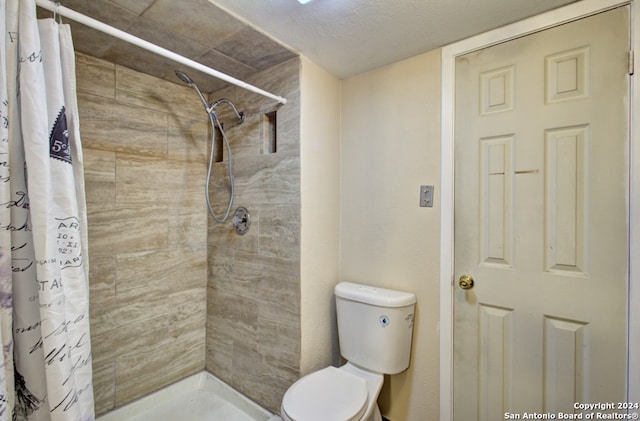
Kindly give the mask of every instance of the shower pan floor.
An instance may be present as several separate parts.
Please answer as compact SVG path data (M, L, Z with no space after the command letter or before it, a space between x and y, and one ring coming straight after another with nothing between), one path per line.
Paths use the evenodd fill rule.
M201 421L217 420L234 421L274 421L282 419L265 410L209 373L201 372L167 387L139 400L97 418L97 421L172 421L180 420Z

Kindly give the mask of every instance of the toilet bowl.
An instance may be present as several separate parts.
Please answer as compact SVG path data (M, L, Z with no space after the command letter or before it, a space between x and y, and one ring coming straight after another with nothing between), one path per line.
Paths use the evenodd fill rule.
M336 306L340 352L348 363L338 368L331 366L304 376L288 388L281 405L281 417L286 421L382 421L377 402L384 380L384 374L397 374L407 369L409 365L413 326L414 309L416 300L414 294L346 282L342 282L335 286Z
M350 363L346 363L343 367L337 368L331 366L304 376L293 384L286 392L281 405L281 417L286 421L381 421L382 419L377 403L377 399L383 384L384 378L382 374L374 373L359 368Z

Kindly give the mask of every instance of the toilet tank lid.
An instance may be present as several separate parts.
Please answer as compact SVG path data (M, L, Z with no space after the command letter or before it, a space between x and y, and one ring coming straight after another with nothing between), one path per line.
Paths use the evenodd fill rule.
M388 289L349 282L342 282L337 284L334 290L335 295L341 298L383 307L402 307L415 304L416 298L413 293Z

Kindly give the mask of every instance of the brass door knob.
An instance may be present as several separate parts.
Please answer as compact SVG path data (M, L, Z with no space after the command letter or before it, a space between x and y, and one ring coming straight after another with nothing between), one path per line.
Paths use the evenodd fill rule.
M465 275L467 274L463 275L459 278L459 286L461 289L468 290L473 288L474 284L474 280L472 276L470 275Z

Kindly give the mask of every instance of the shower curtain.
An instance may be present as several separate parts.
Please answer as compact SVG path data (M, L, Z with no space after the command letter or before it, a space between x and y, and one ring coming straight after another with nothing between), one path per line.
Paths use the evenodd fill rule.
M0 0L0 138L0 338L3 353L0 362L0 420L94 420L88 300L87 224L75 83L74 55L69 25L60 24L53 19L37 20L34 0Z

